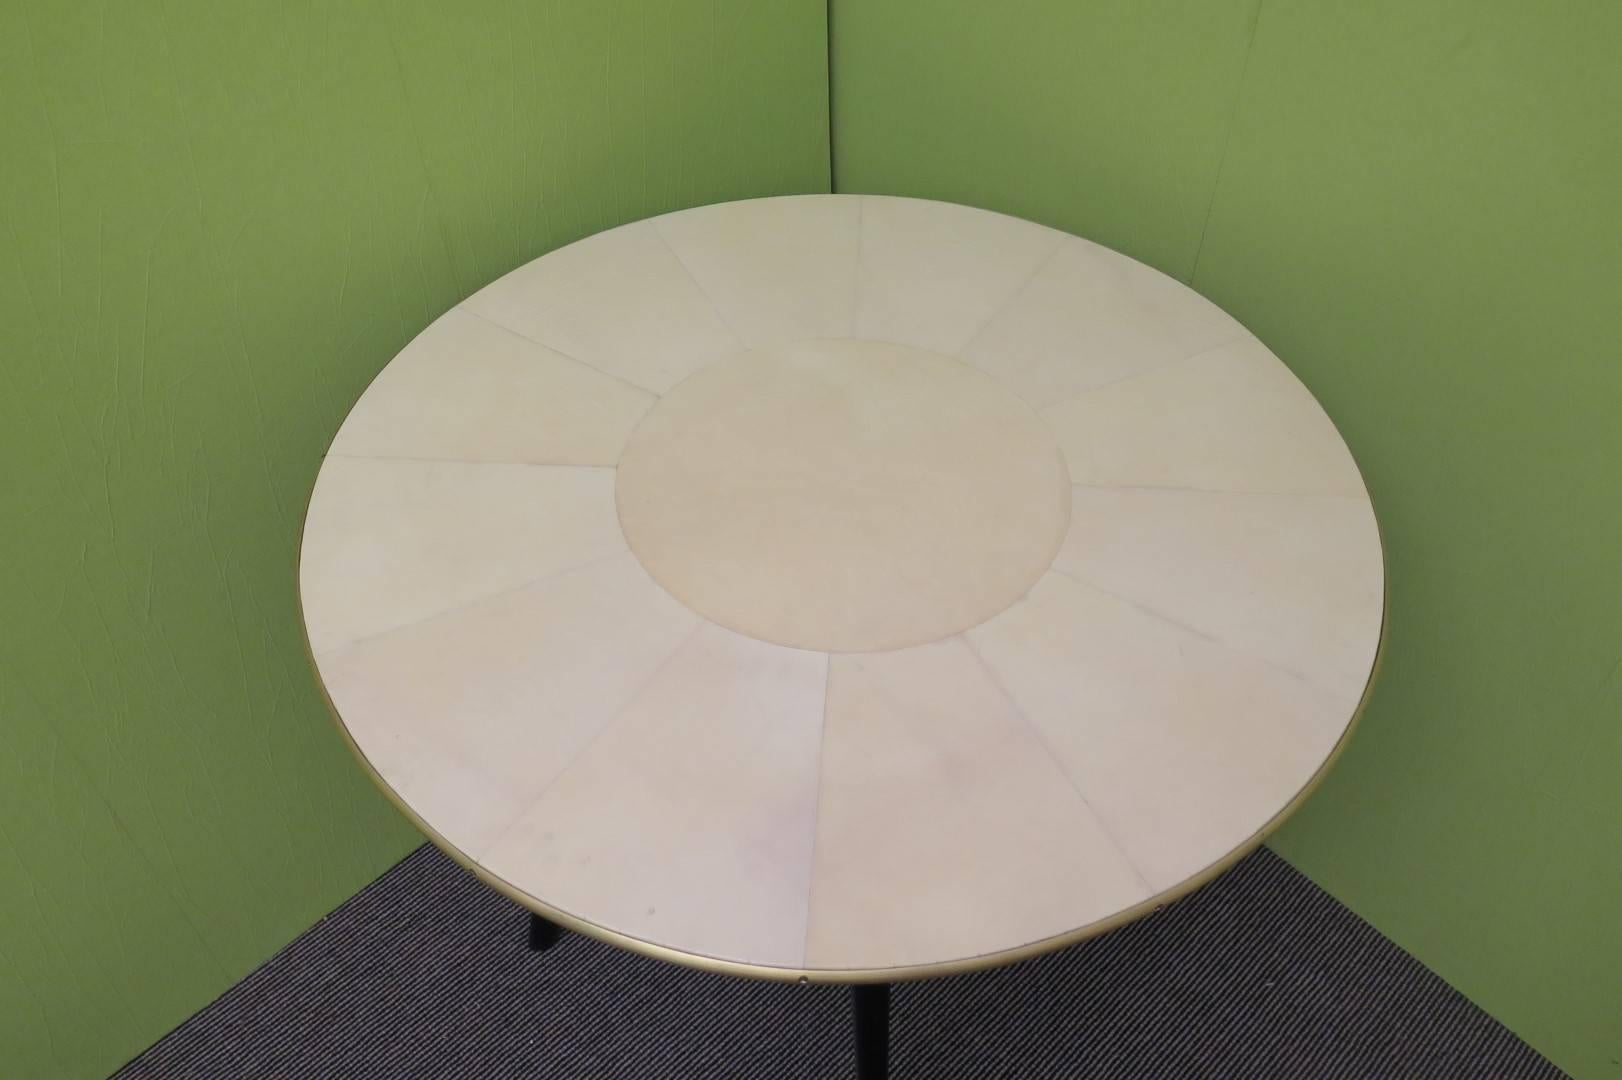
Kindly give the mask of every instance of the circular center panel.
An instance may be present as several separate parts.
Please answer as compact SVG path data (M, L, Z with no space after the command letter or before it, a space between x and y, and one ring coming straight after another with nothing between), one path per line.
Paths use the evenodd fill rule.
M628 543L654 579L694 610L725 627L776 644L836 652L878 651L936 641L980 623L1016 602L1051 564L1069 522L1069 479L1054 437L1030 407L991 378L951 358L889 343L825 338L746 353L702 369L669 391L647 414L627 445L616 474L619 515Z

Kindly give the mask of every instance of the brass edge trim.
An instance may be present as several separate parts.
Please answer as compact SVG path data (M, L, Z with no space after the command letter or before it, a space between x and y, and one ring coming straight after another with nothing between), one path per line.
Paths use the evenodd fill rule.
M351 734L324 683L311 646L304 612L300 572L305 529L321 465L301 516L294 562L295 596L304 651L321 696L345 744L382 794L433 844L486 885L524 907L568 929L628 951L703 971L772 981L812 984L890 983L975 972L1040 956L1125 926L1199 890L1253 852L1316 791L1348 745L1370 701L1385 659L1389 625L1389 576L1383 530L1365 479L1362 485L1376 525L1382 576L1382 617L1376 651L1363 692L1346 727L1322 763L1296 794L1251 836L1217 860L1182 881L1130 907L1070 931L1003 950L946 961L886 968L798 968L753 964L694 953L641 939L591 922L550 905L487 870L434 829L408 805L375 768ZM1341 442L1357 463L1342 435Z

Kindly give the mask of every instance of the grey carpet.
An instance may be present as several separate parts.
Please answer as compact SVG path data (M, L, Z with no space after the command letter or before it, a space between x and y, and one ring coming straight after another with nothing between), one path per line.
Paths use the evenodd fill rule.
M847 990L770 984L696 972L632 955L572 934L544 955L525 950L526 913L424 846L120 1071L116 1080L349 1080L439 1078L840 1078L854 1075ZM1555 1078L1565 1075L1276 856L1264 849L1204 890L1133 926L1058 953L995 971L896 987L892 1015L893 1077L906 1078L1407 1078Z

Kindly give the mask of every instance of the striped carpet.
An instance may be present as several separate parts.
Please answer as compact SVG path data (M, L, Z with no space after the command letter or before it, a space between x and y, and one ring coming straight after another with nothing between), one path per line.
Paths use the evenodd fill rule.
M549 1078L840 1078L854 1075L847 990L768 984L689 971L570 935L545 955L525 949L526 914L424 846L116 1074L118 1080L371 1080ZM1131 927L1061 952L996 971L896 987L891 1017L895 1078L1323 1078L1503 1080L1562 1077L1560 1071L1269 851L1261 850L1208 888Z

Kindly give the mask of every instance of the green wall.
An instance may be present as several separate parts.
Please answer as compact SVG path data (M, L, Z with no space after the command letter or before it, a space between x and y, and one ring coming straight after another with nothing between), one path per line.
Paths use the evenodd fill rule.
M1177 275L1231 310L1273 347L1321 398L1363 464L1388 542L1392 622L1383 680L1344 761L1274 847L1564 1068L1581 1078L1622 1077L1622 498L1622 5L1610 0L1533 4L1513 0L1031 0L837 0L833 14L836 189L943 197L1004 209L1094 237Z
M700 202L828 188L824 0L381 0L341 3L13 0L0 6L0 507L0 1064L0 1074L33 1079L102 1077L216 994L419 841L343 750L310 679L295 622L293 560L302 507L323 449L353 398L399 347L440 312L493 277L559 244L624 221Z

